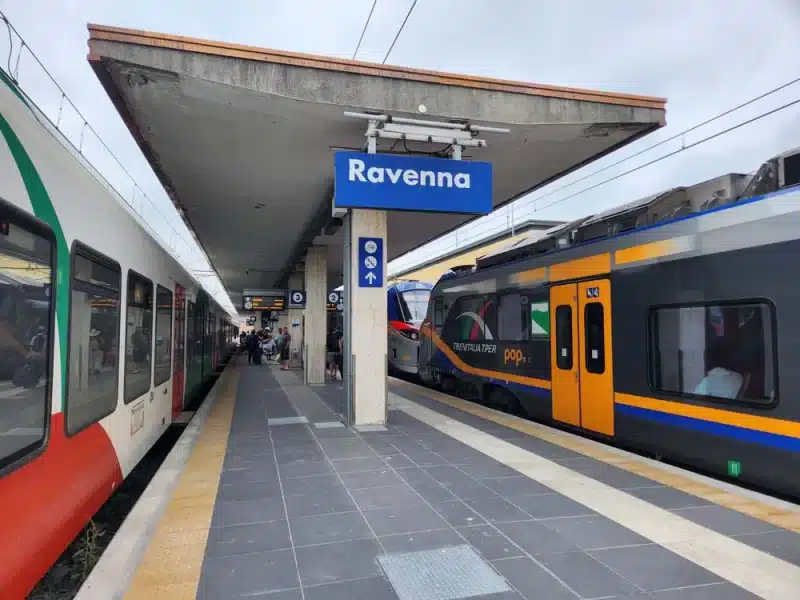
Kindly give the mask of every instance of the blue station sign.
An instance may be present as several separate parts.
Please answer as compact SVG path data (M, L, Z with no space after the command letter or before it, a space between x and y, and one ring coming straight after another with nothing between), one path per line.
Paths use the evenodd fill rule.
M340 208L354 208L470 214L489 214L492 210L492 164L487 162L475 162L402 155L374 154L340 151L335 153L335 207Z

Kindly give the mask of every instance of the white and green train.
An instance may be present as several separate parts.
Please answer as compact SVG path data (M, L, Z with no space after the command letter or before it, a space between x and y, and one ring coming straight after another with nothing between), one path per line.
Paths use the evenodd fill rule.
M149 233L141 221L7 75L0 71L0 598L24 598L89 520L148 451L231 350L237 331L226 313L210 299L190 273Z

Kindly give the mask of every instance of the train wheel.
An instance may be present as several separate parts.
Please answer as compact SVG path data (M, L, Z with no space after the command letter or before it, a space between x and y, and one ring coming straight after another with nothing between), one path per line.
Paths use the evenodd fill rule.
M517 415L522 415L523 411L521 405L515 396L503 388L499 387L494 387L489 396L489 400L492 405L500 406L510 414Z

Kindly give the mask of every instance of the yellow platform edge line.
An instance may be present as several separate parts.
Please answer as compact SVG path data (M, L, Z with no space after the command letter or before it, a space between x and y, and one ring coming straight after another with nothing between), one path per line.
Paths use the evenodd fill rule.
M778 507L692 479L677 473L665 471L656 467L648 465L634 457L630 458L602 448L556 429L547 429L544 425L510 416L497 414L479 405L401 380L394 380L398 385L430 399L531 436L546 441L632 473L637 474L741 513L785 529L800 533L800 513Z
M240 372L238 366L223 373L219 383L220 389L207 420L198 436L195 445L141 561L137 567L124 600L195 600L203 562L231 424Z

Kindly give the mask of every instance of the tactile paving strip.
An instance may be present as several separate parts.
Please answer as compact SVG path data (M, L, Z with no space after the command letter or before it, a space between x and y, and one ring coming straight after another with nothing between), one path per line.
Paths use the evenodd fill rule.
M389 554L378 557L379 562L400 600L454 600L509 591L510 588L504 578L499 575L468 545L462 545L433 550L405 553Z

